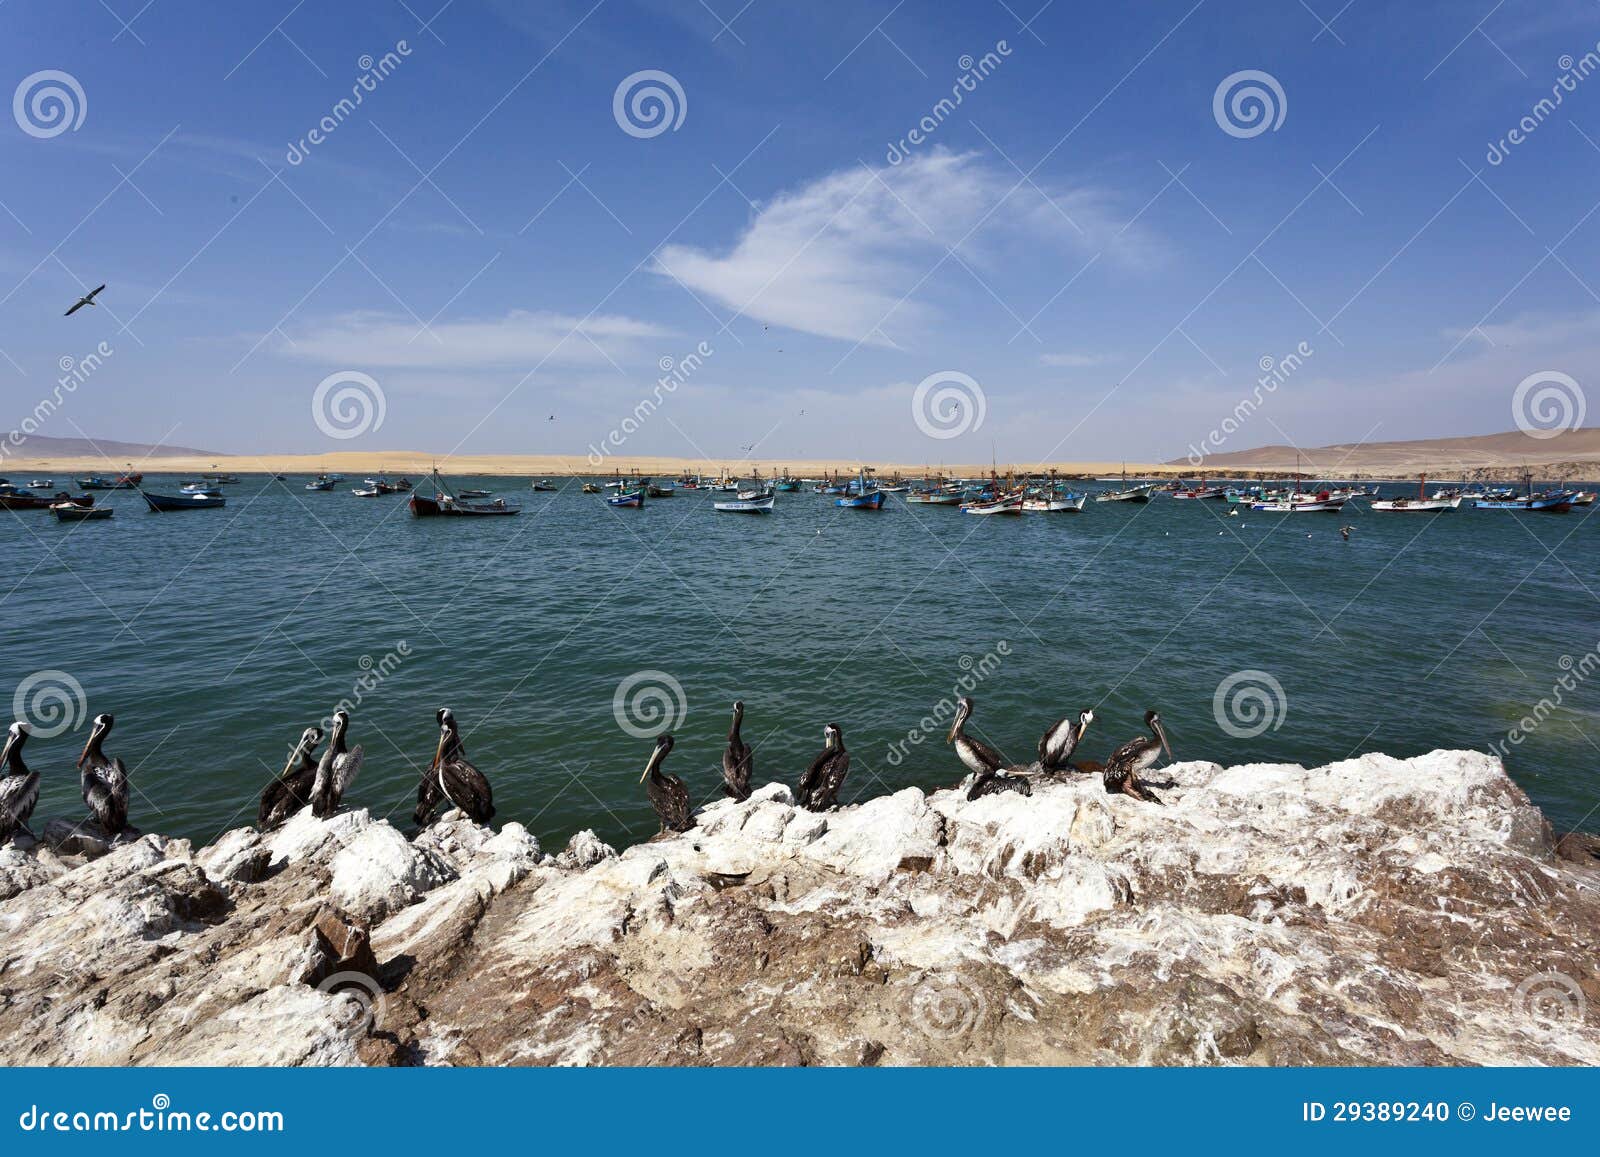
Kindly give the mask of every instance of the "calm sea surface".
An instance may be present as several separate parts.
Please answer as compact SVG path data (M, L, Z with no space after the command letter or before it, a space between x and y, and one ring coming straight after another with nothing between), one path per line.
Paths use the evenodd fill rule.
M0 513L9 567L0 589L4 697L35 671L66 672L85 689L88 714L114 712L118 723L107 748L134 769L134 824L203 841L254 818L257 797L300 732L348 699L366 764L348 802L408 824L418 776L436 749L435 708L449 704L464 726L468 754L493 780L500 821L521 820L549 846L588 826L613 843L645 839L657 827L638 781L652 743L623 729L648 730L653 709L671 716L678 744L668 763L702 800L714 797L730 702L743 697L759 780L793 779L820 747L823 723L839 722L854 759L845 798L953 783L963 772L941 735L907 735L964 678L976 680L974 729L1014 761L1028 760L1045 725L1086 705L1098 712L1083 749L1095 759L1140 732L1145 708L1160 709L1179 759L1321 763L1372 750L1405 756L1441 747L1488 748L1600 643L1600 505L1561 515L1464 510L1434 518L1347 510L1345 516L1228 514L1226 505L1157 499L1147 506L1090 503L1084 514L980 519L891 497L882 514L838 510L822 495L782 494L770 518L714 514L711 494L686 492L639 510L612 510L571 482L559 493L530 493L525 480L457 479L522 501L519 518L413 520L402 496L358 500L347 481L330 494L247 475L220 510L150 515L134 492L98 495L118 510L111 522L61 525L48 513ZM1578 688L1507 759L1514 775L1559 828L1594 827L1600 788L1600 678ZM45 777L38 817L82 813L73 763L88 731L31 740L26 757ZM1274 726L1250 738L1228 734L1213 707L1218 685L1239 671L1259 672L1234 687L1263 689ZM149 476L148 489L173 492L176 478ZM1260 725L1236 710L1234 731Z

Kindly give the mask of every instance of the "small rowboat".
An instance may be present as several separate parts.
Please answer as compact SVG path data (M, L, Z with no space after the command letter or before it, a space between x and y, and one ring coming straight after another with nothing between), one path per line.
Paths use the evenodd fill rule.
M105 489L136 489L143 480L143 473L130 473L108 479L98 475L92 475L87 478L76 479L78 483L84 490Z
M465 488L456 491L456 497L463 499L483 499L491 497L491 492L483 489Z
M1147 504L1151 499L1151 484L1145 484L1122 490L1103 493L1095 496L1095 502L1129 502L1137 504Z
M1597 496L1595 492L1578 492L1572 497L1573 505L1578 506L1587 506L1593 504L1596 500Z
M646 483L646 489L649 497L657 499L670 498L674 496L676 487L673 483Z
M224 497L195 494L160 495L141 490L139 491L152 512L166 512L191 509L215 508L224 506L226 501Z
M1025 498L1024 491L1016 490L1001 495L991 501L966 503L961 508L964 513L971 515L1022 515Z
M374 498L380 496L384 491L375 486L364 488L353 488L351 492L355 496L363 498Z
M84 507L71 502L58 502L49 507L58 520L64 522L73 522L103 520L113 517L115 510L111 507Z
M737 499L733 501L713 502L714 511L720 512L761 514L770 513L773 509L775 501L775 494L768 492L765 496L753 499Z
M180 493L185 494L212 497L217 497L221 495L220 489L201 483L188 483L180 487Z
M333 490L335 486L335 478L324 476L310 482L306 483L304 489L310 491L328 492Z
M600 487L593 483L582 483L581 493L586 494L600 494Z
M908 493L905 501L910 504L957 505L961 503L963 495L960 491L936 491L934 492L924 492Z
M605 500L608 506L617 507L637 507L642 508L645 502L645 491L642 487L632 491L624 491L612 496L607 496Z
M53 490L55 486L54 481L50 479L34 479L28 485L29 489Z
M464 492L452 493L435 468L429 478L434 493L430 495L414 489L408 500L408 507L414 517L465 516L510 516L520 514L521 506L497 498L485 501L467 499Z

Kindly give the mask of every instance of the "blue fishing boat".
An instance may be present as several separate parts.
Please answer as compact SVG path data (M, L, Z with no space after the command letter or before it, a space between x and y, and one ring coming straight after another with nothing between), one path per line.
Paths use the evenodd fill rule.
M880 491L869 488L863 473L858 474L858 479L850 488L851 492L835 499L835 506L842 508L880 510L883 506L886 496Z
M605 500L608 506L617 507L642 507L645 502L646 492L645 488L641 487L631 491L624 491L614 495L606 496Z
M1532 476L1530 472L1525 477L1526 493L1522 495L1491 494L1476 500L1474 506L1480 509L1504 509L1533 512L1569 512L1578 497L1573 491L1552 489L1535 494L1532 489Z

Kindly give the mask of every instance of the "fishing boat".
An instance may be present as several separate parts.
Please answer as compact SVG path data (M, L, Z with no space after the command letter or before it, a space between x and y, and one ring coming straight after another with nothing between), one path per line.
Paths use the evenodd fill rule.
M1265 498L1251 503L1251 510L1261 512L1309 513L1335 513L1341 511L1347 499L1335 496L1330 490L1322 490L1315 494L1293 491L1282 497Z
M144 479L142 473L128 473L109 478L98 475L75 479L83 490L137 489Z
M1596 492L1584 491L1575 493L1572 500L1574 506L1587 506L1594 503L1597 497Z
M455 491L455 496L460 499L483 499L491 496L491 492L483 489L467 488L463 488Z
M304 489L308 491L327 492L331 491L335 488L336 480L332 477L323 475L305 484Z
M217 487L201 483L187 483L180 486L180 493L190 495L197 495L209 497L217 497L221 495L221 491Z
M1098 481L1120 482L1121 489L1095 495L1095 502L1129 502L1137 504L1146 504L1151 500L1152 483L1139 484L1129 487L1125 465L1119 479L1098 479Z
M1425 488L1426 480L1425 475L1419 475L1419 485L1416 498L1400 497L1388 500L1374 500L1369 505L1370 511L1383 512L1436 513L1457 510L1463 498L1459 493L1449 497L1441 497L1437 495L1432 498L1427 497Z
M646 487L649 498L670 498L674 496L676 488L674 484L669 482L661 483L647 483Z
M463 516L507 516L519 514L521 509L519 505L507 502L503 499L477 500L468 499L450 489L435 468L430 475L429 481L432 495L414 489L407 502L413 517Z
M92 506L94 500L92 495L71 496L65 492L60 492L53 496L35 495L9 484L0 485L0 509L10 510L48 509L56 504L65 502L84 507Z
M28 485L28 489L38 489L49 490L54 489L56 483L51 479L33 479Z
M1552 489L1535 494L1532 488L1532 477L1531 472L1524 475L1526 493L1522 495L1507 494L1502 490L1476 500L1473 505L1479 509L1506 509L1522 511L1559 513L1569 511L1574 504L1574 492Z
M586 482L582 484L581 493L586 494L598 494L602 491L599 486L591 482Z
M852 509L881 510L885 501L884 493L868 486L864 470L858 472L858 477L855 483L845 488L846 492L835 499L836 507Z
M623 508L642 508L645 503L646 491L643 486L630 491L624 490L615 495L608 495L605 499L608 506Z
M175 495L161 495L140 489L139 492L147 504L151 512L169 512L182 510L224 507L226 499L218 495L183 494Z
M718 512L758 514L771 513L775 503L775 493L768 491L763 496L752 499L737 498L731 501L713 502L713 509Z
M961 508L964 513L974 515L1022 515L1026 492L1021 488L997 496L988 501L976 501L963 504Z
M1045 485L1025 492L1022 508L1025 512L1082 512L1087 500L1087 494L1063 490L1057 481L1055 471L1051 470Z
M800 480L793 477L786 471L774 482L773 489L777 492L795 492L799 491L801 484Z
M547 480L534 480L531 484L531 489L536 492L552 492L558 489L556 486Z
M1197 486L1181 489L1172 490L1172 497L1176 499L1189 500L1225 500L1227 496L1226 488L1208 486L1203 476Z
M959 487L943 487L938 489L920 490L907 493L905 501L910 504L951 505L958 505L963 501L964 491Z
M58 521L67 522L93 521L110 519L115 513L114 507L106 507L81 506L69 501L53 503L50 508Z

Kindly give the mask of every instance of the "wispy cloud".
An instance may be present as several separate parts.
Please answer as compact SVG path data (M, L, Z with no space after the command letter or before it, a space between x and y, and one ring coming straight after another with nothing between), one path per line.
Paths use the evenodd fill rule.
M1114 360L1113 355L1098 353L1083 353L1068 352L1064 353L1047 353L1039 356L1039 363L1045 366L1063 368L1085 368L1108 364Z
M558 366L584 366L638 360L654 340L670 336L673 331L648 322L618 315L599 315L583 318L554 313L514 310L499 318L438 322L424 328L418 321L393 314L357 313L344 315L292 334L276 348L292 357L350 366L434 369L465 369L516 366L527 367L547 361Z
M757 319L826 337L891 347L935 322L937 311L918 297L940 277L979 278L1004 298L1006 256L1023 245L1032 251L1043 245L1141 263L1155 248L1147 233L1115 222L1108 193L1087 187L1053 190L1016 180L1016 175L978 155L936 150L896 167L857 165L825 176L760 206L731 250L721 255L689 245L667 245L659 252L654 271L674 278L689 289Z

